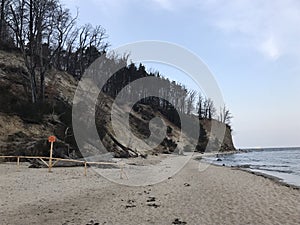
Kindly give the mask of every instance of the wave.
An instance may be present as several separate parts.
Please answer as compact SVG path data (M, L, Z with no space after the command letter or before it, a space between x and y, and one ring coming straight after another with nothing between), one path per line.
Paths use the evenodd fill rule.
M251 152L250 150L242 153L240 152L235 154L227 155L218 155L218 158L214 157L210 157L204 158L207 162L219 165L223 165L246 169L247 170L255 170L262 173L275 176L283 180L284 182L295 185L300 186L300 148L298 147L296 148L277 148L259 149L261 150L253 149Z

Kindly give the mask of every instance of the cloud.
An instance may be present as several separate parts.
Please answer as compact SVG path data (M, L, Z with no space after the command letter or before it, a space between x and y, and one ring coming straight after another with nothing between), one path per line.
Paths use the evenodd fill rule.
M153 4L157 7L158 5L160 8L160 9L168 11L177 11L189 10L193 8L198 5L198 1L196 0L144 0ZM185 11L185 13L190 13L187 11Z
M129 0L89 0L95 5L99 7L99 11L100 11L103 13L108 13L111 17L112 13L111 15L112 12L117 13L119 13L122 9L124 7L129 4ZM132 2L135 3L135 1Z
M260 49L261 49L262 53L271 59L275 60L279 58L280 54L279 48L278 47L273 37L271 37L264 42L263 42Z
M226 34L231 36L233 42L239 42L238 46L242 46L255 49L271 60L276 60L282 56L290 54L300 56L300 46L296 44L300 37L300 2L296 0L266 0L262 1L256 0L233 0L229 1L219 0L210 0L200 4L200 8L208 17L211 24Z
M264 56L271 60L276 60L285 55L296 55L300 58L300 45L297 43L300 38L300 1L296 0L208 0L204 1L192 0L150 0L158 5L165 10L180 11L186 13L193 9L198 9L199 13L199 19L205 20L217 29L230 36L232 41L231 45L253 49Z
M174 9L174 4L171 4L173 3L169 0L152 0L153 2L157 4L162 8L170 11Z
M193 13L198 15L194 22L200 21L208 24L218 30L222 35L226 36L226 40L231 40L229 45L253 50L270 60L277 60L286 55L300 57L300 45L297 43L300 38L300 0L208 0L204 1L194 0L87 0L83 1L79 0L64 0L62 1L71 4L88 4L97 9L102 16L118 19L123 16L127 15L133 7L151 10L163 10L174 13L174 16L180 16L183 14ZM191 24L196 27L198 24Z

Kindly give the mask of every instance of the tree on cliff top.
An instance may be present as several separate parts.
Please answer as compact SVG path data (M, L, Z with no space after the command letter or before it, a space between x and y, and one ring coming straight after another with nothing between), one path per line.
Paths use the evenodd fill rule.
M29 85L31 92L31 101L34 103L38 101L43 103L45 90L45 76L48 70L52 67L61 70L71 72L79 77L83 74L84 70L98 57L104 52L108 45L104 40L107 38L105 31L100 25L94 28L90 25L86 25L79 28L75 27L77 16L73 18L70 13L69 9L65 9L58 0L2 0L1 9L8 6L7 1L11 1L5 14L1 10L0 31L0 35L3 35L4 24L8 25L13 35L12 36L15 42L15 46L21 51L28 73L25 77Z

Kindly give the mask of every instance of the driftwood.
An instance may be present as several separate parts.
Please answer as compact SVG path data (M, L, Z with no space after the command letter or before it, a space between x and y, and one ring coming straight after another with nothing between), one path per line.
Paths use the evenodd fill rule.
M53 164L56 167L82 167L83 165L83 163L82 162L68 161L64 161L58 160L60 161L54 161ZM30 162L31 166L30 164L29 168L46 168L48 167L42 160L38 159L26 159ZM72 160L73 159L67 158L68 159Z
M120 158L137 157L138 157L138 153L132 149L128 147L126 147L119 142L113 135L108 132L107 135L108 133L108 135L114 142L123 152L116 153L115 151L116 156L115 154L115 156Z

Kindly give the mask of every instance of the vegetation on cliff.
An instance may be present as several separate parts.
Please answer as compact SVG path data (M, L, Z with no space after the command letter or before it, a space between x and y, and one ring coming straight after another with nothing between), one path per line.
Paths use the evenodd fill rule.
M115 98L124 90L128 96L146 96L136 103L130 114L130 125L134 134L141 139L147 139L151 133L149 126L151 119L158 116L164 120L168 127L166 137L151 153L159 152L170 153L176 150L192 150L187 146L194 145L197 151L214 150L231 150L235 148L232 142L230 122L231 116L229 111L225 106L217 113L212 99L207 99L200 94L162 76L159 72L153 73L147 71L144 65L127 64L127 56L118 56L111 54L107 54L109 46L105 30L100 26L93 27L88 24L80 27L76 26L77 17L72 17L68 10L63 7L59 0L2 0L0 10L0 46L1 50L0 55L0 154L39 155L47 155L49 150L46 139L47 135L56 135L59 141L56 145L55 154L61 157L82 157L81 153L78 148L74 136L72 124L72 110L73 98L78 82L85 71L98 57L102 56L111 63L122 65L122 69L115 73L106 83L99 96L96 115L96 124L99 136L106 148L118 157L126 157L149 153L143 151L143 143L136 143L141 149L133 149L129 143L123 143L116 139L111 124L110 111ZM131 88L131 82L146 77L154 77L162 82L164 86L153 86L156 92L161 93L159 97L147 96L147 90L142 88L136 90ZM217 127L225 127L225 136L224 141L217 139L218 135L211 130L212 124ZM183 129L180 118L184 118L187 123L199 130L193 133L193 129L183 130L183 136L180 140L180 130ZM93 149L93 143L87 143L89 149ZM117 110L125 110L125 105ZM215 141L208 143L211 138ZM160 130L158 125L155 129Z

